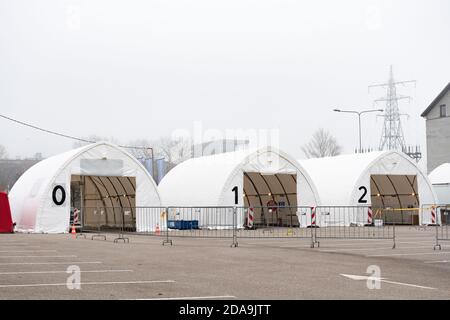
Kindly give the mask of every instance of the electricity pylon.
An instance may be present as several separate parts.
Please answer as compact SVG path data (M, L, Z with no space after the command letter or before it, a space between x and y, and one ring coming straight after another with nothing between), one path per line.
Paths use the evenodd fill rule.
M374 85L369 86L369 90L376 87L381 87L386 89L386 96L382 98L375 100L375 103L385 103L384 114L379 116L384 117L383 129L379 146L379 150L398 150L406 153L418 161L421 157L421 154L417 146L415 148L407 147L402 127L401 116L406 115L401 113L398 104L399 100L405 100L403 99L411 100L410 96L397 95L397 86L416 82L415 80L403 81L395 81L393 74L393 69L390 65L390 75L387 83Z

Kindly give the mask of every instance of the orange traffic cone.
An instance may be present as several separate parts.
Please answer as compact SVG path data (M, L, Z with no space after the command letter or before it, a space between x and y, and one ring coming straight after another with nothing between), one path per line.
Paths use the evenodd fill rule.
M76 232L75 225L72 225L71 231L72 237L72 238L76 238Z
M160 235L160 229L159 224L157 224L155 232L156 235Z

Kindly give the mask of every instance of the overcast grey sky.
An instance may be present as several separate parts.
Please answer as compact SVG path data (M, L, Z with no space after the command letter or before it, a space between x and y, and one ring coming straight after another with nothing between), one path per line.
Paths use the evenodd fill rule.
M373 108L372 100L383 95L383 91L368 92L368 84L387 82L389 65L394 65L394 74L397 80L417 80L417 87L407 87L399 91L414 98L410 104L402 103L402 110L412 116L404 124L408 144L425 143L424 121L418 116L450 80L450 0L415 1L407 0L386 1L336 0L307 1L279 0L141 0L123 1L115 0L42 0L0 0L0 113L54 130L77 136L97 135L114 136L124 143L132 139L165 136L180 128L193 129L193 121L202 121L204 129L263 128L279 128L282 148L296 156L303 156L299 147L308 140L315 129L321 127L329 129L343 146L345 152L352 152L358 143L356 117L331 112L332 108ZM0 119L0 143L6 147L10 156L29 156L40 151L46 156L70 149L73 142L20 127ZM366 114L363 121L363 145L377 147L380 140L382 119Z

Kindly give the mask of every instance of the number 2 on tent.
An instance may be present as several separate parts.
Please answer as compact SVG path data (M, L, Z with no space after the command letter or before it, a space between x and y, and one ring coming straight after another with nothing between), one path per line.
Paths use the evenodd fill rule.
M367 203L367 200L365 198L367 194L367 188L365 186L361 186L360 188L359 186L359 190L364 192L363 193L362 196L359 198L358 203Z

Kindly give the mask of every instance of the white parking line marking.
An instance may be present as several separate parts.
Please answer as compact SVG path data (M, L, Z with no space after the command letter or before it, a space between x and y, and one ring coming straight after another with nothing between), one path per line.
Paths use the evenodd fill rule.
M422 289L435 290L437 289L435 288L429 287L411 284L398 282L386 280L387 279L368 276L353 275L345 274L340 274L341 276L354 280L358 281L363 280L367 281L368 279L386 283L399 285L413 287Z
M0 248L5 247L25 247L23 246L30 247L38 247L38 246L26 244L3 244L3 242L0 246Z
M237 297L235 296L230 296L227 295L223 296L213 296L193 297L182 297L162 298L157 298L141 299L137 299L135 300L146 301L150 301L157 300L155 301L168 300L197 300L216 299L237 299Z
M386 247L370 248L372 247L366 248L356 248L342 249L328 250L329 249L318 250L321 252L337 252L356 251L361 251L380 250L392 250L392 246L390 247ZM430 246L420 246L418 247L397 247L397 250L408 249L417 249L430 248Z
M366 257L381 257L398 256L408 256L425 255L429 255L446 254L450 254L450 252L428 252L424 253L398 253L394 254L376 255L366 255Z
M328 248L323 250L332 249L358 245L361 246L367 246L367 248L372 248L374 244L385 245L387 242L392 243L392 239L364 239L360 240L350 241L343 239L342 242L337 242L331 243L330 239L320 239L323 244L322 246ZM275 242L271 241L265 241L263 238L263 241L257 242L242 242L243 245L254 246L258 246L271 245L288 248L294 247L297 248L310 248L310 244L305 242L301 243L292 244L292 241L279 241ZM429 243L432 245L435 243L435 239L433 238L426 241L396 241L396 244L421 244L423 245ZM391 249L393 247L388 247Z
M135 281L113 282L84 282L76 283L82 286L89 285L111 285L132 284L143 284L164 283L173 283L176 281L172 280L151 280L147 281L143 280L145 281ZM67 286L67 285L66 281L65 283L58 283L36 284L29 284L7 285L0 285L0 288L4 288L25 287L38 287L59 286Z
M15 262L9 263L0 263L0 267L2 265L70 265L89 264L102 264L102 262L96 261L92 262L38 262L20 263L22 262L16 263Z
M24 248L22 247L31 248L39 248L42 246L36 245L0 245L0 249L8 249L13 247L17 247Z
M425 261L423 262L429 264L440 263L450 263L450 261L448 260L444 260L440 261Z
M20 272L0 272L0 275L10 275L29 274L52 274L67 273L66 269L63 271L40 271ZM131 272L135 272L132 270L85 270L87 271L81 270L80 273L110 273Z
M0 253L27 253L44 252L57 252L57 250L2 250L4 251L0 251Z
M365 243L361 241L362 242L346 243L340 243L335 246L328 246L328 244L327 243L327 247L333 248L337 248L343 246L353 246L356 244L354 243L359 243L361 245L374 245L371 243ZM396 241L397 244L424 244L424 241ZM427 242L434 243L435 243L435 239L431 240ZM389 241L392 242L392 239Z
M61 255L57 256L0 256L0 258L73 258L78 257L75 255Z
M363 239L351 240L341 239L325 238L321 238L318 240L325 242L330 242L330 244L335 244L336 246L347 245L353 245L356 243L358 243L366 245L371 245L375 243L379 243L382 244L388 242L388 243L393 241L393 239L374 239L376 240L368 239ZM410 240L400 237L396 236L397 243L422 243L436 242L435 238L419 239L408 239ZM331 240L337 240L335 243L331 242Z

